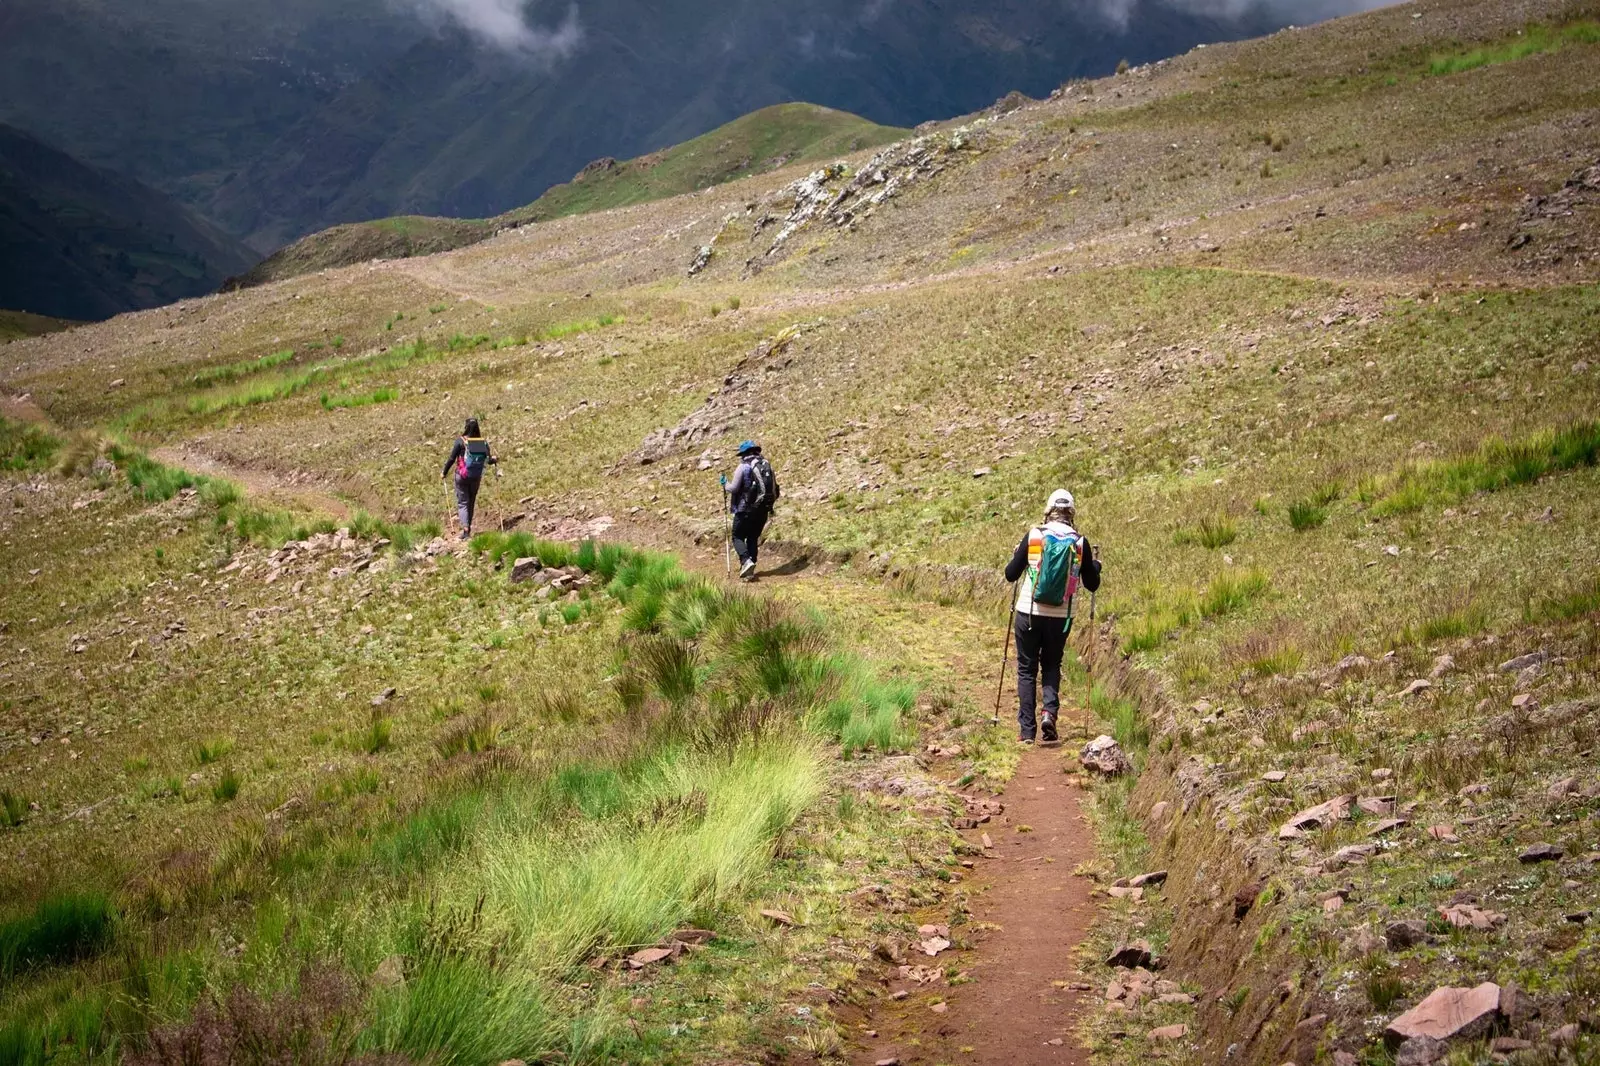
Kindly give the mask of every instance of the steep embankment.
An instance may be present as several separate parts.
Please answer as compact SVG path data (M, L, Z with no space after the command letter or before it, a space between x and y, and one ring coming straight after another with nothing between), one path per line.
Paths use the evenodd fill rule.
M927 741L963 750L928 763L971 794L1006 777L1005 749L969 679L998 661L999 619L967 612L1000 599L997 568L1054 487L1068 485L1107 571L1094 627L1079 617L1090 674L1070 687L1122 746L1134 772L1094 783L1089 807L1102 847L1080 870L1103 907L1084 974L1055 974L1106 1001L1081 1034L1103 1055L1255 1063L1384 1060L1385 1030L1440 989L1491 985L1476 1024L1435 1047L1401 1024L1387 1040L1409 1059L1485 1060L1498 1036L1581 1062L1595 1054L1595 730L1600 508L1600 289L1600 47L1592 4L1421 3L1185 56L959 122L831 168L792 167L687 195L532 224L448 254L334 270L8 345L5 382L70 430L109 425L146 446L185 444L228 468L275 471L417 523L446 513L437 464L466 414L480 415L503 460L482 518L558 535L639 530L657 543L721 545L719 474L742 437L764 442L786 488L772 534L848 570L819 591L837 648L872 646L893 664L938 662L927 627L955 629L966 666L927 680L912 708ZM117 838L64 817L113 794L84 764L30 738L75 727L50 694L70 689L109 709L131 673L107 635L156 636L177 620L216 637L215 684L302 685L273 706L342 707L340 762L305 735L294 790L354 754L385 668L424 652L449 657L461 685L494 649L560 608L464 567L439 585L369 574L366 545L340 548L339 576L287 576L259 589L223 571L242 526L139 502L119 480L50 479L48 494L20 481L13 539L4 693L22 713L2 763L7 788L40 789L57 817L46 841L6 836L3 847L72 855ZM962 811L923 783L925 767L859 760L761 903L796 923L740 911L739 937L833 973L809 994L723 987L714 1010L661 977L627 978L599 994L646 1000L638 1037L660 1060L750 1056L708 1017L816 1058L836 1055L817 1019L868 1047L855 1008L896 1019L900 966L927 965L915 1000L962 1011L964 964L906 958L912 923L959 927L981 909L953 896L982 846L856 837L850 818L894 795L890 834ZM554 684L583 694L548 718L606 729L630 690L609 667L582 685L537 661L497 694ZM177 706L196 716L157 747L221 727L176 670L139 684L148 737ZM131 775L113 795L161 828L215 826L207 805L142 807ZM43 563L116 549L122 577L91 582ZM814 922L779 902L787 875L841 904ZM288 647L230 638L257 607L256 624L308 625ZM654 642L659 681L688 685L685 658ZM349 676L317 672L323 640L353 656ZM878 875L874 854L916 872L911 890ZM440 604L476 611L470 634L446 624ZM266 789L284 778L263 757L246 768ZM982 929L952 937L983 961ZM676 625L657 603L629 621ZM1165 882L1114 883L1165 868ZM888 945L855 938L878 922Z

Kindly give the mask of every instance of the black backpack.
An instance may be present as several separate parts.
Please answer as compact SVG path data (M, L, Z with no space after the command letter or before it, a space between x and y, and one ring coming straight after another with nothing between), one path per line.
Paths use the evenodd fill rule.
M757 455L751 461L750 465L756 488L751 507L756 510L771 510L782 494L773 468L764 456Z

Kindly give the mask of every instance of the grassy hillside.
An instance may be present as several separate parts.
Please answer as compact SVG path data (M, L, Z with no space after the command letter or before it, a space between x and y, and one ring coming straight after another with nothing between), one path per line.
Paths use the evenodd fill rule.
M37 336L71 327L74 323L67 320L49 318L24 312L0 311L0 343L26 337Z
M610 159L594 162L568 183L555 186L526 208L511 213L509 217L523 223L641 203L694 191L798 163L828 161L882 145L905 135L907 131L878 125L853 115L806 103L789 103L763 108L684 143L620 163Z
M1005 590L997 572L1053 487L1069 486L1107 573L1093 621L1080 602L1069 688L1083 734L1112 733L1135 772L1091 785L1100 849L1058 876L1091 878L1099 904L1089 950L1040 978L1040 1002L1075 983L1095 990L1068 1019L1103 1061L1390 1063L1383 1028L1439 987L1516 986L1483 1030L1450 1043L1447 1062L1488 1063L1493 1037L1529 1041L1531 1063L1596 1056L1596 714L1600 704L1600 223L1600 13L1589 3L1436 0L1187 55L889 145L806 186L803 163L684 195L529 224L450 253L337 269L8 345L1 381L37 421L6 424L0 648L6 887L7 1047L126 1049L264 1001L300 1004L296 1032L352 1034L347 1050L433 1061L879 1061L872 1032L904 1028L903 1062L983 1061L961 1005L986 950L967 882L1016 869L960 813L1004 791L1017 764L1007 721L990 728ZM762 441L783 482L768 582L739 592L722 584L719 475L742 437ZM464 416L479 415L502 460L471 550L429 541L447 513L438 465ZM1146 938L1171 998L1132 994L1099 950ZM927 923L949 925L953 952L906 976ZM572 565L556 587L508 580L517 558ZM1154 869L1168 877L1135 897L1115 880ZM1076 737L1049 767L1076 773Z
M308 236L275 253L232 283L244 287L373 259L395 259L452 250L482 241L500 230L569 215L652 201L698 190L789 165L833 158L887 143L906 131L876 125L852 115L798 102L762 109L677 146L624 162L607 159L592 164L570 182L552 188L533 203L490 220L461 220L410 216L341 226Z

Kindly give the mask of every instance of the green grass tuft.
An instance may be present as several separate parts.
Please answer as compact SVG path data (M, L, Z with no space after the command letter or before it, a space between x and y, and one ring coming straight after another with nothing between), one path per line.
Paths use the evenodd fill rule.
M96 954L112 942L115 914L106 895L89 892L51 895L35 906L31 912L0 922L0 977L9 978L32 967L70 963Z

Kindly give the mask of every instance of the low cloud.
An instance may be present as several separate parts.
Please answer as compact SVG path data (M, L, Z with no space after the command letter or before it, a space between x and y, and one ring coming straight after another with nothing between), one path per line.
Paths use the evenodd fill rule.
M1307 24L1338 16L1390 5L1401 0L1095 0L1101 12L1110 21L1121 27L1127 27L1137 8L1159 6L1215 17L1234 18L1253 13L1264 13L1286 23Z
M420 15L434 23L454 23L485 44L512 53L544 61L553 61L571 56L583 42L583 31L576 3L570 6L565 17L558 25L546 27L533 24L527 17L525 0L412 0Z

